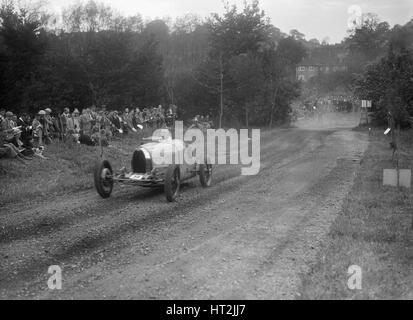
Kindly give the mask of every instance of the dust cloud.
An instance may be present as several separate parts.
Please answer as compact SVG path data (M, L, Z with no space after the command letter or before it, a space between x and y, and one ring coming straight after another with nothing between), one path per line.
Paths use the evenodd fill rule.
M357 127L360 123L360 112L355 112L353 113L327 113L308 119L302 118L298 120L294 123L294 126L300 129L307 130L324 130L339 129L352 128Z

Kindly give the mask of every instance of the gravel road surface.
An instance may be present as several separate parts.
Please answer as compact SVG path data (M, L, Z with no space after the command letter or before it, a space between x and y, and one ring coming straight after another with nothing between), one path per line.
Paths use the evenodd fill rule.
M314 259L351 186L368 143L368 136L350 129L359 123L357 115L334 115L320 123L299 122L296 128L267 131L261 133L261 170L257 176L240 176L240 166L226 165L214 167L212 187L204 190L196 178L184 186L176 203L167 203L162 191L116 186L111 198L103 201L93 189L29 203L22 200L21 204L0 208L0 298L23 299L231 299L293 299L298 297L300 278ZM52 265L59 265L63 271L63 290L51 290L47 288L48 267Z

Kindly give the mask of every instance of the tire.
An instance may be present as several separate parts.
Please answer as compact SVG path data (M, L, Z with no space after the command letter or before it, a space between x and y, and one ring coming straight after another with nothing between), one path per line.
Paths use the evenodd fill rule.
M112 178L113 172L112 168L110 164L107 160L105 160L96 163L94 171L94 179L95 187L99 195L104 199L109 198L112 192L114 183ZM109 178L106 176L110 176Z
M205 188L210 187L212 179L212 165L210 164L200 164L199 167L199 177L201 185Z
M170 202L174 202L176 199L179 192L180 186L180 171L179 166L172 165L168 167L166 174L165 180L165 184L164 188L167 201Z

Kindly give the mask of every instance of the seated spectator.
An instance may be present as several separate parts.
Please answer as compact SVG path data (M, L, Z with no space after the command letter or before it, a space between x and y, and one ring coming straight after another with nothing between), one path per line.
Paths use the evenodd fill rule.
M20 141L22 131L21 131L19 127L17 127L17 121L15 121L15 115L11 112L6 112L6 117L3 121L2 120L1 129L4 135L4 138L3 136L5 142L13 144L15 147L20 148L23 144L21 140Z
M31 120L29 115L25 113L24 113L18 118L17 122L17 126L22 130L21 138L23 142L24 144L25 142L25 140L29 139L32 135L32 131Z
M5 116L1 123L1 130L6 133L11 132L16 125L13 121L13 113L9 111L5 113Z
M21 152L26 156L30 156L33 155L33 148L34 146L32 125L31 127L30 122L31 121L30 116L26 114L22 114L17 120L17 124L22 132L21 135L21 140L23 144L22 146L25 150Z
M18 148L14 145L4 140L5 135L4 131L0 131L0 158L7 158L16 159L20 161L25 162L22 160L31 160L31 158L24 156Z

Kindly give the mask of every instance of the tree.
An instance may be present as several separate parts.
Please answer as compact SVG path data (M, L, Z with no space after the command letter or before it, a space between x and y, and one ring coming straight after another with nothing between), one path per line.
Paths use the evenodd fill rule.
M295 29L294 29L290 31L290 37L294 38L293 39L297 41L301 41L305 39L305 35L302 33Z
M295 65L299 63L307 54L307 51L303 44L292 37L288 37L281 40L277 49L278 55L284 59L286 59L290 65L295 67Z
M311 47L315 48L313 47L317 47L321 45L319 40L315 38L314 38L312 39L311 39L308 41L311 46Z
M223 85L225 75L230 75L232 72L232 76L239 73L231 71L230 60L243 55L248 55L252 56L264 50L266 43L268 43L270 38L270 26L268 22L265 18L264 12L259 9L258 0L251 3L245 3L242 13L238 11L236 6L228 7L225 13L222 17L215 13L208 23L210 34L210 48L209 59L216 60L220 68L219 76L220 108L220 119L222 119L224 107L223 106L224 97L222 96L224 92ZM231 85L237 87L239 84L236 79Z
M390 28L388 22L380 22L376 15L370 14L364 15L362 26L351 31L350 36L344 41L350 53L349 61L351 70L355 72L361 72L364 66L370 61L377 60L385 54L390 34Z
M265 13L259 9L258 0L251 3L245 3L242 13L238 11L235 5L227 9L226 13L221 17L215 13L209 21L211 50L210 55L215 56L223 55L225 60L231 59L230 57L249 52L257 52L268 39L270 26L265 18Z
M256 1L246 2L240 10L235 6L227 6L224 15L213 15L205 21L196 15L186 15L173 21L167 18L144 22L139 14L126 17L106 4L93 0L83 3L76 3L63 10L60 29L56 17L36 7L21 10L16 6L3 6L0 34L0 102L15 110L26 108L33 112L48 107L58 111L65 107L76 108L105 104L109 109L123 108L127 105L145 106L163 103L173 103L179 106L180 114L186 117L201 114L219 115L220 126L228 120L249 125L271 124L288 119L291 99L295 96L298 88L295 78L295 65L305 54L307 43L299 33L295 33L290 37L271 24Z
M330 41L330 38L329 37L325 37L322 39L322 43L320 43L324 46L325 46L329 45Z
M266 99L268 102L269 110L264 110L265 118L268 122L269 127L272 127L275 118L281 121L287 120L290 109L290 104L291 100L298 96L298 84L295 78L295 65L305 57L306 52L302 44L297 42L291 38L282 39L277 48L270 48L264 52L264 67ZM290 52L294 53L293 57Z
M389 50L387 56L383 58L378 62L370 65L362 76L357 80L356 93L362 99L373 100L376 117L379 122L385 122L389 111L391 112L396 123L403 126L407 121L407 115L413 116L413 93L411 89L413 86L413 51L402 48L401 52Z
M121 32L121 31L132 32L142 32L143 26L143 22L142 17L138 14L132 16L124 17L121 15L111 7L101 2L96 2L91 0L86 3L80 3L82 2L75 3L65 8L62 13L63 29L67 32L85 32L90 31L94 32L111 30Z
M0 104L8 106L12 109L16 110L22 107L28 109L27 88L34 77L47 46L39 15L33 14L24 8L17 10L12 2L5 2L0 8L0 17L2 22L0 28L0 41L3 45L3 49L0 53L0 80L1 84L0 91Z
M244 110L246 128L249 126L250 109L259 98L261 96L261 92L264 86L264 75L262 71L262 61L256 55L250 54L242 54L237 56L232 57L229 62L229 74L235 85L231 95L232 100L238 105L242 106Z

